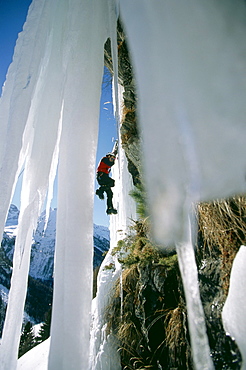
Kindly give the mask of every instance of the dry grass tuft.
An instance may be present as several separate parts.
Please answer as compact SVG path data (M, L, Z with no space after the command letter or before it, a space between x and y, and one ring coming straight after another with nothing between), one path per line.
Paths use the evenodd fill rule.
M180 306L179 306L174 309L168 312L165 318L166 332L166 336L165 341L169 351L170 360L174 363L177 359L180 353L182 347L186 346L187 344L185 337L185 333L184 329L185 327L184 323L186 319L184 314L184 310L182 310Z
M246 197L238 196L238 197L210 202L204 202L197 205L197 215L199 228L199 232L201 233L203 241L203 252L212 255L218 252L221 254L221 262L222 276L221 274L222 286L226 294L229 287L229 280L232 263L240 246L246 243Z

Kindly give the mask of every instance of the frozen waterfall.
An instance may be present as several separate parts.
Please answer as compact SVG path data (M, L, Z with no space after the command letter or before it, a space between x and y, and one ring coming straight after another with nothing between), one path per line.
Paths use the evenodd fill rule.
M58 202L54 292L49 369L88 369L92 266L93 189L98 127L99 103L104 60L104 44L116 23L116 16L119 12L128 38L139 100L138 111L144 151L144 170L155 235L160 245L177 245L181 269L187 259L192 265L193 276L197 276L191 249L183 250L182 245L189 243L189 213L192 202L245 193L246 145L246 124L245 87L246 83L245 4L243 0L206 0L157 0L153 2L143 0L33 0L24 29L19 37L0 102L0 167L1 171L0 192L1 207L0 216L0 227L2 231L16 180L24 165L25 170L21 200L20 221L15 249L13 275L1 347L0 361L3 370L16 369L18 347L26 290L32 234L54 174L58 164ZM96 361L107 364L110 349L103 336L103 324L100 320L100 310L104 303L98 298L98 331L103 338L92 351ZM113 222L126 222L130 208L123 195L119 199L119 219ZM195 369L211 368L205 333L202 329L202 346L205 342L207 358L203 364L199 365L199 352L195 359ZM187 302L191 301L195 289L197 307L201 307L197 282L192 280L192 287L186 291ZM199 308L195 324L203 327L203 314ZM127 189L125 170L120 175L124 193ZM199 341L199 333L191 330L192 343ZM188 316L193 317L194 311L191 303L188 307ZM190 276L183 272L184 286L189 282ZM100 286L104 289L104 276L102 271ZM115 232L112 239L113 246L117 239ZM106 365L94 369L108 370ZM235 325L237 332L241 326Z
M104 316L114 284L119 277L122 271L121 266L116 257L111 254L113 250L117 245L118 241L124 238L129 231L128 227L131 225L131 219L136 219L136 212L134 200L129 196L129 192L133 187L132 180L127 168L127 161L121 146L119 146L119 158L112 169L112 176L116 182L114 189L114 205L118 210L118 214L110 217L110 249L101 266L98 276L98 290L96 298L94 298L92 308L92 326L91 335L90 370L121 370L120 358L116 340L112 334L106 335L107 325ZM110 265L112 268L105 268Z

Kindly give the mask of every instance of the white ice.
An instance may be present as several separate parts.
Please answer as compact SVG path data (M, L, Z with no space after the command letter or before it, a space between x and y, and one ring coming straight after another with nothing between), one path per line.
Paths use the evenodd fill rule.
M97 294L93 301L92 308L91 348L90 353L90 370L121 370L119 351L117 351L118 347L118 343L116 339L112 334L107 335L107 324L105 318L105 314L115 282L119 279L122 272L121 266L116 256L112 256L112 251L117 245L118 241L125 238L130 231L129 227L132 225L132 220L136 220L136 208L134 200L129 196L129 192L133 189L133 184L131 176L128 171L127 166L127 161L119 140L119 151L115 165L112 168L112 178L115 179L115 186L113 189L113 205L118 210L118 214L110 216L110 249L100 268L97 281ZM123 90L119 86L119 107L122 106L122 96ZM104 268L111 265L111 269ZM121 112L118 113L121 117Z
M15 182L23 164L25 168L20 216L11 289L1 348L1 363L4 370L15 369L29 262L31 236L47 192L49 180L55 172L59 146L57 243L55 265L55 284L49 369L88 369L89 328L92 264L92 218L94 173L98 115L103 65L103 45L115 22L115 10L120 12L128 39L135 73L138 96L138 113L143 142L145 176L155 235L161 245L187 244L188 216L192 202L223 197L245 192L246 145L245 147L246 125L245 87L246 83L245 4L243 0L229 1L203 0L157 0L153 3L148 0L49 0L33 0L23 33L19 37L0 103L0 199L1 203L0 226L3 229ZM124 223L129 214L126 205L126 213L119 222ZM180 264L186 262L180 253ZM198 325L203 319L202 314L198 319ZM189 251L188 260L194 258Z
M82 363L87 370L89 340L89 331L92 277L93 229L92 211L93 207L93 185L101 84L104 64L104 44L109 33L108 1L59 1L55 0L48 2L34 0L29 12L26 24L17 44L13 63L10 67L0 106L1 125L1 196L2 224L5 220L12 190L18 171L25 164L21 201L19 224L14 257L14 265L8 306L1 345L1 369L15 369L16 365L19 339L21 329L30 257L31 237L46 196L50 178L54 178L59 152L57 229L53 315L51 333L51 347L49 361L49 369L75 369ZM6 144L11 143L14 149L10 152ZM71 336L71 327L76 329Z
M230 279L230 284L228 296L224 305L222 313L223 324L226 332L233 338L234 338L240 350L242 357L243 361L241 369L244 370L246 369L246 318L245 314L246 302L245 288L246 284L246 246L241 246L233 262Z
M183 280L186 291L188 317L196 321L191 331L195 368L212 368L197 280L197 270L189 237L189 216L193 202L226 197L240 193L245 193L246 148L245 144L246 130L245 120L246 114L246 46L245 42L246 26L245 17L246 11L244 1L240 0L233 2L227 0L222 2L211 0L205 1L189 0L181 2L176 0L156 1L155 6L147 0L125 0L120 2L122 17L128 39L135 74L138 96L138 113L143 139L144 161L143 165L147 186L147 190L155 238L164 247L177 245L180 266L184 266L188 261L194 278L190 279L189 271L183 270ZM203 361L201 366L199 356ZM184 246L189 247L183 251ZM201 341L200 332L203 333Z
M246 46L245 42L246 26L245 18L246 10L244 0L229 1L199 0L158 0L153 3L148 0L125 0L120 2L120 10L128 39L137 84L139 121L141 126L144 144L144 168L148 189L149 202L154 220L155 235L160 243L173 245L178 242L183 242L187 227L187 202L225 197L245 191L246 148L245 144L246 130L245 120L246 114Z
M211 370L214 368L211 356L210 355L210 350L207 335L203 307L201 302L199 289L198 276L193 246L191 240L189 242L177 244L176 249L178 257L179 266L181 273L185 295L188 317L188 324L191 341L191 345L192 357L194 364L196 370Z
M14 126L19 128L13 132L7 130L1 139L9 143L18 135L18 140L22 139L21 152L19 146L14 144L13 155L8 157L8 161L4 160L2 168L2 176L9 180L8 189L12 188L12 180L6 164L11 165L11 171L17 168L19 154L19 169L25 163L25 169L23 177L23 188L21 196L21 205L18 229L16 240L10 293L3 332L1 348L1 361L3 369L15 369L18 350L19 336L21 329L30 259L30 249L32 241L32 237L46 194L54 149L57 142L57 131L60 116L63 79L60 68L61 64L56 62L57 57L52 47L54 43L59 45L59 27L49 28L49 17L44 15L47 10L45 5L33 4L29 13L29 20L19 40L20 50L18 48L12 65L9 72L3 93L1 111L3 115L3 122L8 122L8 127ZM36 23L45 27L46 32L42 34L40 28L36 32L40 33L40 37L32 33L36 28ZM27 50L22 46L29 42L34 37L35 47ZM10 94L11 107L9 111L5 110L5 104ZM0 194L5 196L4 206L9 200L6 191ZM23 83L23 75L28 78L28 82ZM46 88L53 96L53 100L48 96ZM19 131L20 127L24 128L23 134ZM47 11L52 13L52 8ZM14 87L12 92L11 82Z
M104 61L104 44L108 33L107 2L74 0L68 3L68 7L65 11L68 29L66 35L66 45L64 49L67 58L66 75L66 83L64 91L64 106L58 172L57 234L56 241L54 278L54 295L52 312L51 339L48 369L88 369L88 365L92 287L93 228L93 217L94 175L98 128L100 95Z

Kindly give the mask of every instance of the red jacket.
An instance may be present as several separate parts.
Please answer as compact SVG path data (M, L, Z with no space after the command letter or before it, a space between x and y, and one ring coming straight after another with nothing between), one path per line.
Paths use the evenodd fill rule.
M103 157L100 162L97 169L97 172L103 172L107 174L109 174L112 166L114 165L114 161L112 162L111 163L107 157Z

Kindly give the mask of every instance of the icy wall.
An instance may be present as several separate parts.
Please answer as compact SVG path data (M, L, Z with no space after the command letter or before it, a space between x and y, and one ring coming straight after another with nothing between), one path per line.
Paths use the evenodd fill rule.
M112 294L114 285L121 275L122 271L121 266L116 257L112 255L112 251L117 246L117 242L125 237L130 231L129 227L136 218L136 206L134 200L129 196L129 192L133 189L133 185L132 178L127 169L127 160L121 145L121 141L119 136L119 150L115 164L112 168L112 178L115 179L115 186L113 189L113 205L118 210L118 214L110 216L110 249L105 258L100 268L97 281L97 294L92 303L92 324L90 346L90 355L89 370L121 370L120 356L118 350L116 338L111 334L107 336L107 324L105 320L105 312L109 303L110 295ZM114 88L115 98L118 102L115 106L119 116L122 117L123 97L123 90L121 86L117 86L117 89Z
M115 17L108 1L72 1L66 0L52 1L34 0L30 8L27 21L16 45L14 59L9 71L0 104L1 130L0 160L1 176L1 227L3 227L9 204L14 183L23 165L25 166L19 225L14 257L14 266L8 305L1 346L1 369L15 369L22 321L30 256L31 237L46 196L49 183L54 177L59 155L59 169L57 228L53 314L51 333L51 346L49 362L49 369L76 369L83 363L84 368L88 369L89 320L91 301L92 258L93 248L93 190L95 157L97 142L99 107L101 86L104 62L104 44L108 36L109 14ZM11 152L7 145L11 142Z
M88 369L89 320L91 296L93 187L100 91L103 68L103 48L105 40L116 26L116 14L120 13L128 39L135 72L139 101L139 118L143 139L144 169L155 235L161 245L189 243L189 210L192 202L233 195L245 191L245 175L246 161L245 148L246 126L245 85L246 81L245 8L244 1L192 0L157 0L153 3L148 0L49 0L33 0L25 27L17 43L14 57L0 102L0 170L0 199L1 203L0 226L2 231L10 202L12 190L21 168L25 166L19 228L16 245L12 284L1 347L1 363L4 370L15 369L25 296L32 233L46 196L48 185L53 180L58 161L59 186L54 298L49 369ZM191 249L188 256L195 278L196 270ZM203 315L199 313L197 323L203 325ZM197 359L196 368L202 367ZM196 304L200 304L198 291ZM188 277L184 272L185 286ZM208 360L207 368L213 367ZM189 299L193 289L187 293Z
M246 128L245 121L246 49L245 38L246 30L245 13L245 4L243 0L229 1L209 0L205 2L194 0L179 1L175 0L156 0L155 5L147 0L125 0L120 2L120 13L127 35L136 78L137 91L139 99L138 112L143 135L146 179L148 187L149 203L152 211L156 236L162 244L174 244L186 238L188 223L187 215L191 201L225 197L246 191L245 175L246 164L245 147Z

